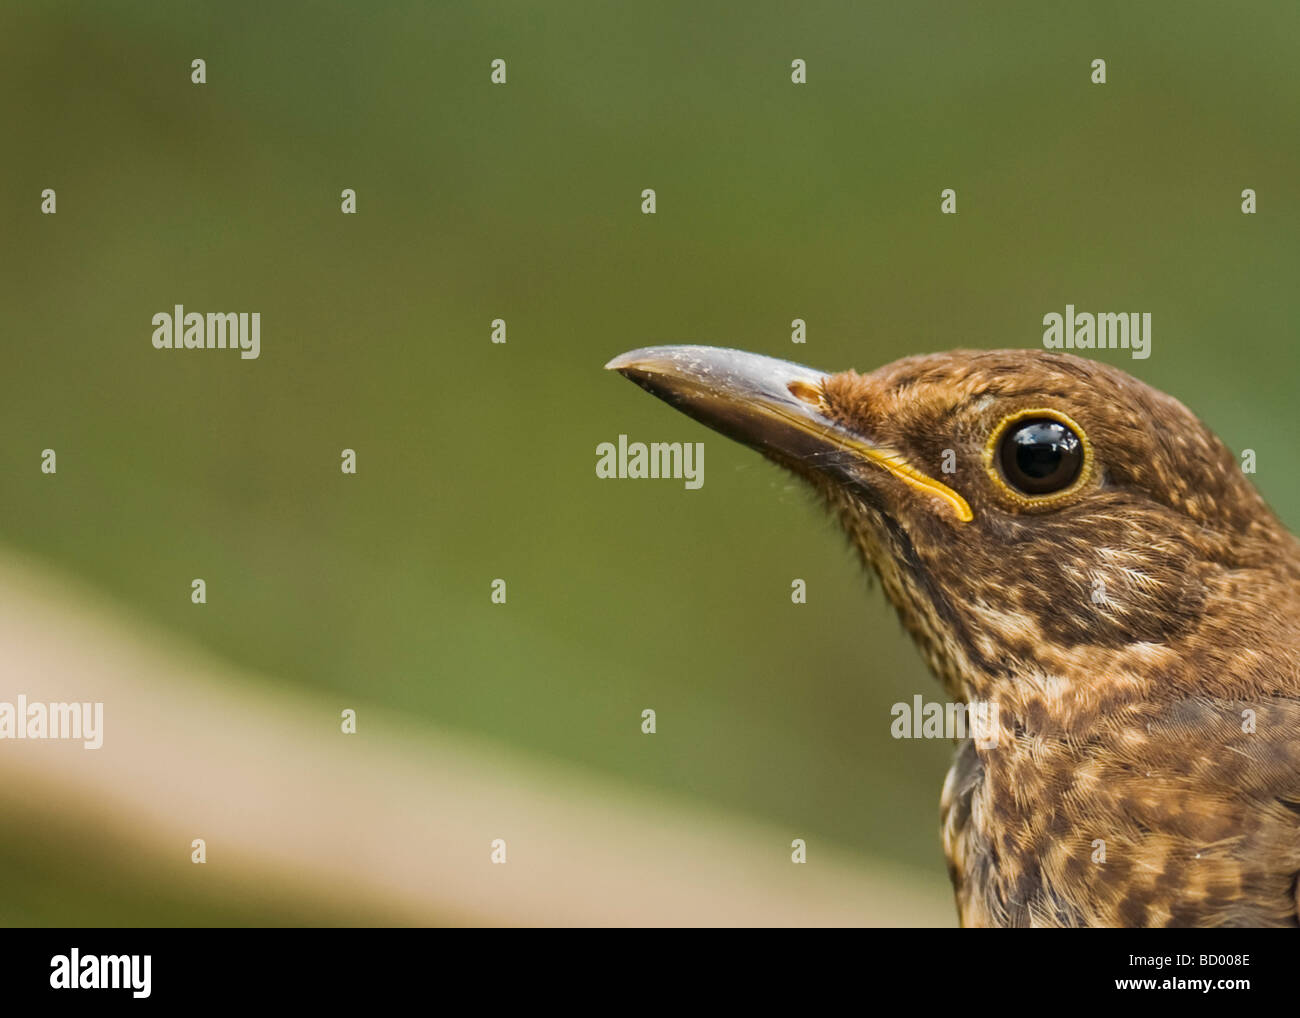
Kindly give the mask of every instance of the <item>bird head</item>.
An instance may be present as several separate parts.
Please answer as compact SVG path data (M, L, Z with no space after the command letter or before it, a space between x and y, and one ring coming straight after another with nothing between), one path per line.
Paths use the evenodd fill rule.
M1103 363L1046 351L962 351L909 357L868 373L831 374L751 353L700 346L663 346L631 351L606 365L709 427L757 449L805 479L828 500L938 676L959 700L1018 698L1022 710L1045 709L1062 725L1118 701L1142 698L1152 683L1185 680L1182 641L1194 640L1213 656L1248 642L1252 623L1233 612L1239 627L1229 638L1206 623L1207 601L1235 597L1233 578L1253 569L1276 575L1281 543L1294 570L1295 542L1266 507L1226 446L1178 401ZM1232 660L1233 680L1249 685L1251 662Z
M1176 400L1105 364L1047 351L962 351L907 358L867 374L829 374L758 355L707 347L671 346L632 351L607 365L686 413L798 473L827 499L952 698L989 705L993 730L961 743L940 799L944 848L964 925L1296 925L1300 798L1300 546L1269 511L1225 445Z

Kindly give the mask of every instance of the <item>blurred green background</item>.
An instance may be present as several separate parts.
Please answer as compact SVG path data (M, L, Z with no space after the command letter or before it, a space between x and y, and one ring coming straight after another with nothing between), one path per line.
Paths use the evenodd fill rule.
M1300 525L1294 406L1300 356L1295 353L1300 7L1289 3L1093 3L1049 12L1042 4L656 3L157 4L137 2L8 4L0 20L0 94L5 107L0 302L3 541L84 578L140 614L276 681L394 710L730 811L919 871L920 881L944 885L936 806L951 747L888 737L891 704L941 692L822 509L791 478L601 370L616 352L666 341L736 346L838 370L954 347L1038 347L1047 311L1151 311L1154 355L1099 354L1188 403L1235 449L1257 450L1257 484L1291 527ZM179 302L190 310L262 312L262 356L153 350L151 316ZM595 446L623 434L642 441L705 441L705 485L597 480ZM76 867L24 852L30 830L9 823L0 852L35 883ZM158 916L130 896L85 912L123 922ZM76 921L78 916L34 896L24 921ZM45 447L58 450L57 484L37 469ZM959 215L939 215L940 190L956 188ZM358 450L358 476L340 474L340 449ZM791 578L808 580L808 605L790 604ZM192 577L207 579L209 604L190 604ZM656 737L639 733L642 708L658 710ZM358 215L339 213L342 188L356 188ZM489 62L507 60L508 84L489 84ZM507 579L508 605L490 604L489 583ZM658 214L640 214L641 189L657 190ZM58 190L58 214L39 214L45 187ZM790 343L791 319L808 321L807 345ZM1242 215L1240 192L1257 190L1259 214ZM193 58L207 60L207 85L190 84ZM508 343L488 342L494 318L508 321ZM790 83L792 59L807 60L808 84ZM1107 60L1108 84L1090 84L1095 57ZM272 905L237 921L284 918Z

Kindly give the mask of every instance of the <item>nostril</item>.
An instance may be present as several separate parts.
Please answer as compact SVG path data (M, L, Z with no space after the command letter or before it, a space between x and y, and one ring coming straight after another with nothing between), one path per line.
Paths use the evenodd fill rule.
M820 386L801 380L795 380L788 383L787 387L791 394L800 400L811 405L819 407L822 405L822 394Z

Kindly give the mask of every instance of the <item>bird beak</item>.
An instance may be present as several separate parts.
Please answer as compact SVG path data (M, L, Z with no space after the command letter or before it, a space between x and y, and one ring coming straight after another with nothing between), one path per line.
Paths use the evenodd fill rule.
M736 350L701 346L660 346L634 350L614 358L606 366L709 427L805 474L817 469L856 484L868 483L873 472L882 468L922 494L942 500L962 523L974 518L967 502L956 492L912 467L902 456L844 428L827 415L823 392L824 372L774 358Z

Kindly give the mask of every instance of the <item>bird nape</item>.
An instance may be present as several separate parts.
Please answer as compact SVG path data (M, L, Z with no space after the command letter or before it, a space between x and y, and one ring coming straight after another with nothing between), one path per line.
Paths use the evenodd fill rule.
M960 703L992 705L993 737L960 742L941 797L943 840L961 923L971 926L1297 926L1297 875L1300 871L1300 546L1259 497L1227 447L1179 402L1109 365L1047 351L964 351L909 357L867 374L822 372L755 354L701 346L664 346L631 351L607 364L649 392L797 473L825 497L949 695Z

